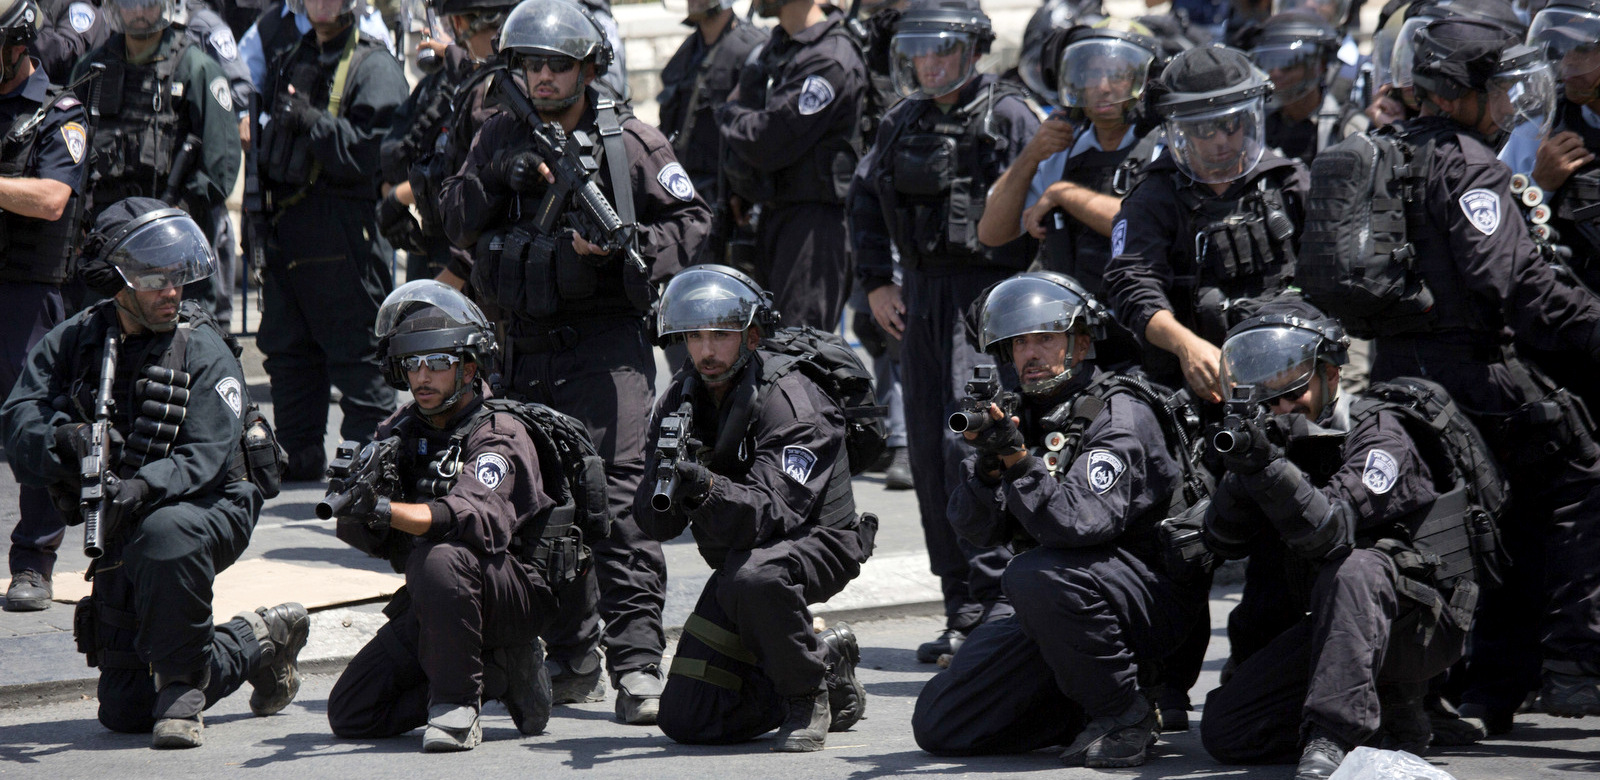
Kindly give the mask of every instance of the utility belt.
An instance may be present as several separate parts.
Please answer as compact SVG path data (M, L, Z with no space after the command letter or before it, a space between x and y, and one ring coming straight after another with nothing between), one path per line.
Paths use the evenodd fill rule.
M575 581L588 569L592 561L591 551L575 528L576 507L571 503L550 509L546 522L537 534L532 529L533 523L526 523L511 539L509 550L514 557L539 569L543 574L547 584L553 590L558 590Z
M1420 644L1428 645L1442 620L1447 620L1463 633L1471 630L1479 594L1477 560L1494 561L1499 555L1497 534L1483 512L1472 505L1464 487L1459 486L1437 498L1418 521L1398 527L1394 535L1377 540L1370 548L1389 556L1396 568L1396 594L1418 605L1427 614L1414 622L1412 637Z
M621 251L605 257L581 256L573 248L569 233L563 229L551 234L539 233L522 224L506 230L487 233L478 242L472 277L473 287L489 296L502 312L522 314L535 319L546 319L579 303L585 312L609 306L644 313L650 306L651 289L649 280L621 258Z

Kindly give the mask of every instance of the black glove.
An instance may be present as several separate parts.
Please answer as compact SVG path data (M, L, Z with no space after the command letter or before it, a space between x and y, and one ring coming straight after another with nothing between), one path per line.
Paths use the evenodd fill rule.
M698 507L710 493L713 480L713 473L701 464L690 461L679 461L674 466L679 479L676 499L691 507Z
M999 456L1008 456L1023 450L1025 446L1022 436L1011 416L1003 416L1002 420L996 420L986 427L969 443L981 453Z
M409 206L398 201L392 193L379 201L376 211L377 224L381 234L396 248L412 254L424 254L427 250L423 243L421 226L411 212Z
M313 106L302 91L291 93L286 90L278 95L272 118L273 123L280 124L282 129L296 134L303 133L311 128L324 114L322 110Z
M481 178L487 183L521 193L530 191L538 184L544 183L544 176L538 172L539 158L530 151L523 151L502 151L496 157L484 170Z
M1228 472L1243 475L1248 475L1258 473L1274 460L1283 457L1284 453L1282 446L1273 441L1267 428L1258 420L1245 420L1241 428L1232 431L1236 440L1235 445L1227 452L1219 452L1223 464Z
M89 453L92 443L92 425L85 423L66 423L56 427L54 431L54 450L63 461L69 461L74 465ZM107 465L115 459L123 444L123 437L113 426L108 431L108 460Z
M384 530L389 528L391 515L391 503L389 498L378 494L372 487L358 483L352 489L352 500L340 517L360 521L373 530Z
M124 480L108 475L105 481L105 496L111 503L113 513L116 518L123 519L132 517L148 503L150 489L148 484L144 479L135 478Z

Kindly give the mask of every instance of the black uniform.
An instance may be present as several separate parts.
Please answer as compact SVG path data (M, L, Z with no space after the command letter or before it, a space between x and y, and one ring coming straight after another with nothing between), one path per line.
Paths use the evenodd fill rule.
M755 61L741 71L736 98L717 107L716 116L725 150L725 172L734 193L746 203L762 205L757 232L758 282L774 294L775 307L789 324L802 324L835 331L851 286L851 262L845 220L844 200L859 156L861 114L869 79L860 49L843 26L843 13L826 4L827 18L793 36L777 27Z
M153 726L156 695L151 673L177 677L210 669L205 695L208 706L240 687L261 661L261 648L249 623L238 618L213 628L212 585L216 574L236 561L247 546L262 503L261 491L246 479L241 446L242 416L249 402L240 363L214 330L185 324L166 334L123 335L113 388L116 402L112 425L126 439L141 406L133 388L144 366L160 364L192 375L190 400L170 456L133 468L120 464L118 477L148 482L148 500L135 520L122 523L111 538L105 556L95 562L94 596L98 617L93 645L101 670L98 695L100 722L118 732L149 732ZM80 464L55 450L55 428L63 424L92 422L105 336L117 317L111 301L86 309L55 328L30 353L23 374L0 413L8 458L19 482L34 486L63 486L75 497Z
M1022 413L1024 440L1035 443L1029 455L1002 473L997 484L979 472L981 455L971 455L961 464L965 480L950 499L950 522L969 543L988 546L1023 539L1038 546L1017 555L1004 572L1004 586L1017 614L976 628L946 671L929 680L919 695L912 720L913 734L923 750L942 755L1024 752L1071 742L1090 718L1122 714L1142 696L1135 679L1141 665L1157 662L1177 645L1200 614L1195 597L1166 576L1155 545L1155 524L1167 516L1183 480L1182 465L1172 457L1154 410L1130 393L1110 393L1103 411L1089 423L1074 451L1062 450L1059 470L1047 469L1042 444L1047 433L1062 430L1078 410L1070 408L1105 375L1087 363L1050 403L1025 401Z
M487 410L480 398L461 411L453 425L437 430L409 405L377 432L377 437L402 436L402 458L398 465L402 491L393 500L427 504L433 517L430 530L420 537L370 531L360 520L340 520L338 535L354 546L379 555L389 554L406 577L406 586L383 611L391 619L353 659L329 694L328 715L332 732L341 737L389 737L425 725L431 705L479 706L482 700L499 698L506 692L486 687L484 655L490 648L531 643L555 615L555 598L525 539L537 541L555 505L544 490L542 464L526 426L512 414ZM454 471L459 474L442 493L418 481Z
M672 143L675 153L699 191L706 195L718 193L718 173L722 146L715 113L738 83L741 70L753 52L768 41L768 32L734 14L716 41L708 44L698 28L688 36L661 71L662 89L656 99L659 106L659 127Z
M1320 421L1330 429L1291 439L1288 458L1279 457L1255 475L1227 474L1220 483L1206 527L1246 544L1237 553L1250 555L1245 595L1229 622L1234 675L1208 695L1202 730L1203 743L1211 756L1228 763L1293 762L1299 758L1306 728L1314 725L1352 746L1366 743L1381 726L1380 685L1422 686L1461 657L1478 587L1470 577L1445 589L1411 565L1411 533L1433 509L1440 494L1434 471L1400 415L1391 408L1355 401L1356 422L1342 397ZM1348 515L1354 526L1355 550L1328 554L1301 543L1331 508Z
M29 52L40 58L51 82L64 85L78 60L88 52L102 45L110 35L110 31L95 0L42 0L39 4L44 18Z
M1300 121L1291 121L1285 118L1281 109L1270 112L1266 118L1264 139L1267 145L1283 157L1297 159L1309 167L1318 153L1347 137L1363 133L1370 127L1370 122L1360 108L1341 101L1331 91L1324 94L1322 101L1315 112Z
M52 90L48 77L35 58L35 71L19 91L0 98L0 126L11 128L43 112L43 120L29 133L14 140L8 135L0 145L0 176L45 179L66 183L74 191L61 218L54 223L7 213L0 217L4 222L6 263L0 271L0 391L8 395L25 368L25 357L43 337L66 317L60 286L66 277L78 225L87 162L85 110L75 97ZM10 570L14 575L28 569L50 576L64 529L51 500L42 487L22 485L19 492L19 520L11 535Z
M856 514L845 447L842 410L813 383L792 368L792 358L757 351L719 405L691 367L680 372L662 397L650 430L656 430L663 413L675 412L686 398L694 403L696 439L721 445L705 452L702 462L714 475L709 493L695 505L679 500L669 512L655 513L650 502L655 486L650 480L640 485L635 511L641 527L655 540L670 541L689 528L705 561L714 568L680 640L661 703L658 723L664 733L678 742L716 744L748 740L779 726L785 717L784 699L807 695L824 686L825 648L814 631L807 604L826 602L856 577L872 550L877 519ZM755 386L754 408L736 413L741 384ZM743 436L729 435L730 418L749 421ZM650 474L657 467L654 454L646 463Z
M408 89L401 68L381 43L357 32L355 24L322 45L312 31L271 64L261 112L272 116L292 83L319 111L310 127L292 132L278 116L260 132L258 156L267 209L266 265L262 293L265 308L258 339L270 377L279 439L289 454L291 474L304 478L321 472L331 384L340 387L343 439L366 440L394 407L395 392L385 382L376 361L376 339L372 327L378 308L393 285L388 266L391 251L376 228L380 143ZM334 96L335 81L343 90Z
M945 508L961 482L960 463L970 451L946 423L958 405L973 367L994 362L969 340L961 318L982 290L1029 266L1036 242L1026 235L996 250L981 246L976 234L987 190L1037 131L1040 121L1016 89L988 74L969 81L959 92L955 110L946 115L930 100L903 100L886 113L875 143L858 169L850 194L851 232L862 285L868 292L893 282L896 249L901 267L906 324L901 353L907 444L922 523L933 572L941 578L948 629L970 630L994 607L991 618L1007 615L998 580L1011 554L1004 547L985 551L960 542L950 527ZM933 158L954 140L956 166L939 174Z
M1513 712L1536 679L1540 643L1545 660L1596 662L1600 657L1600 571L1593 564L1600 554L1600 453L1584 414L1535 367L1517 358L1511 343L1583 352L1593 361L1600 353L1600 304L1591 293L1559 282L1519 222L1508 188L1510 172L1480 140L1446 118L1424 117L1401 124L1405 139L1412 144L1435 143L1426 186L1427 217L1424 228L1409 235L1417 250L1417 270L1433 294L1432 318L1413 332L1378 335L1372 379L1423 375L1443 385L1476 423L1506 469L1516 505L1504 530L1513 567L1509 586L1487 594L1474 635L1466 701L1486 705L1491 712Z
M621 127L606 143L598 181L601 190L616 204L612 166L617 156L623 157L639 226L637 249L650 269L648 281L616 255L598 265L577 256L565 234L556 239L552 263L543 266L545 284L505 284L500 280L542 271L538 266L506 254L535 233L530 223L540 193L521 195L485 182L482 173L500 151L525 146L528 131L513 114L499 113L484 122L459 173L446 180L439 199L446 232L459 248L477 247L471 282L480 299L506 327L506 386L510 395L543 403L583 421L607 466L608 498L615 517L610 538L591 541L596 564L576 587L583 593L562 593L562 614L547 639L550 657L563 662L580 659L600 636L599 616L605 619L606 656L614 678L659 662L666 641L660 619L665 589L665 561L658 543L645 537L632 516L635 489L643 477L648 418L654 397L655 362L642 315L649 302L645 282L660 282L687 265L708 230L709 214L662 134L628 114L619 121L614 109L597 110L597 92L590 87L580 126L598 140L607 124Z

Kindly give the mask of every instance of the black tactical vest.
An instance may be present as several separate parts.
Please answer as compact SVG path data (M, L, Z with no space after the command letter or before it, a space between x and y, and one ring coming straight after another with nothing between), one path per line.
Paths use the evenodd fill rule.
M59 284L65 279L82 203L80 196L73 192L59 220L51 221L27 217L8 212L0 216L0 282L29 282ZM62 96L60 87L51 87L44 103L37 110L14 117L6 135L0 141L0 177L13 178L37 175L37 147L44 118Z
M171 36L170 43L164 40L159 46L168 53L160 59L137 66L125 60L125 38L118 36L106 43L98 60L108 65L98 92L100 117L93 136L94 169L99 178L93 188L93 208L98 210L127 197L161 197L179 145L193 131L186 102L205 98L201 95L186 95L187 84L176 77L190 45L182 29L174 25L165 35Z
M1183 263L1174 266L1173 288L1187 294L1174 296L1174 307L1189 309L1175 314L1208 341L1221 345L1230 327L1245 318L1231 313L1243 309L1236 303L1243 299L1262 298L1283 290L1294 276L1298 230L1287 209L1283 180L1294 169L1286 165L1258 173L1240 198L1230 199L1216 197L1181 174L1174 174L1180 182L1178 192L1186 222L1177 233Z
M1110 239L1089 228L1063 211L1057 210L1047 217L1043 268L1068 275L1083 284L1086 290L1098 298L1105 298L1104 272L1111 256ZM1067 181L1102 194L1113 194L1113 179L1118 169L1137 144L1131 144L1126 147L1109 151L1093 149L1068 157L1064 164L1062 180ZM1091 126L1083 132L1095 132Z

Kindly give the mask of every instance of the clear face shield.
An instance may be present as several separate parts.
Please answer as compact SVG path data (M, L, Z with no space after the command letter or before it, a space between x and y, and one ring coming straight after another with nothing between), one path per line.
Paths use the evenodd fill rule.
M1069 333L1087 315L1087 302L1065 287L1044 279L1017 276L993 288L986 300L980 320L980 348L987 351L992 346L1005 344L1014 337L1032 333L1054 332Z
M108 25L113 32L122 33L135 38L144 38L158 33L170 26L174 16L172 0L114 0L107 5L105 16Z
M1341 28L1350 10L1351 0L1273 0L1272 15L1293 11L1307 12L1319 16L1337 28Z
M1311 41L1295 41L1291 43L1275 43L1256 47L1249 52L1251 58L1271 79L1274 85L1274 92L1267 104L1268 110L1275 110L1305 97L1323 84L1327 65L1324 49Z
M1419 16L1405 21L1396 35L1390 66L1393 86L1398 89L1413 87L1412 71L1414 63L1416 35L1423 27L1435 20L1431 17Z
M1550 60L1555 64L1555 75L1563 81L1567 98L1582 105L1600 97L1600 15L1573 8L1558 7L1541 10L1535 15L1526 40L1531 45L1545 47Z
M1059 99L1063 106L1081 109L1091 120L1121 118L1129 104L1139 99L1143 93L1154 57L1150 51L1127 41L1109 38L1098 38L1075 42L1063 48L1059 69Z
M445 44L455 43L454 29L447 20L436 12L427 0L402 0L402 22L411 34L422 39L436 41Z
M1557 100L1554 71L1549 62L1541 61L1498 73L1488 81L1489 108L1492 118L1503 131L1529 135L1541 139L1553 124Z
M395 289L383 302L377 316L374 330L377 337L381 339L395 334L401 322L419 307L434 307L442 317L451 321L444 324L448 326L476 326L488 331L490 327L487 319L477 305L453 288L437 281L424 279L409 282Z
M898 33L893 36L890 48L891 69L896 90L902 97L933 98L947 94L963 86L975 72L977 40L969 33L951 31Z
M287 4L291 11L305 15L307 19L313 23L331 24L339 21L341 17L347 14L355 14L360 5L359 0L288 0Z
M1323 339L1315 332L1289 326L1253 328L1228 338L1221 348L1220 364L1221 378L1225 398L1242 397L1237 388L1253 388L1249 398L1260 403L1268 403L1283 396L1296 396L1308 386L1316 369L1317 350Z
M1197 113L1167 117L1164 124L1175 161L1184 172L1196 181L1211 184L1231 182L1249 173L1261 159L1265 149L1265 99L1258 97L1244 102Z
M181 288L187 284L209 278L215 270L216 262L209 239L191 219L181 216L165 216L137 227L120 241L107 255L107 259L118 271L131 289L142 292Z
M697 270L691 267L673 278L662 295L657 317L657 332L663 337L697 331L721 331L742 332L749 328L761 303L760 297L738 280L716 271Z

